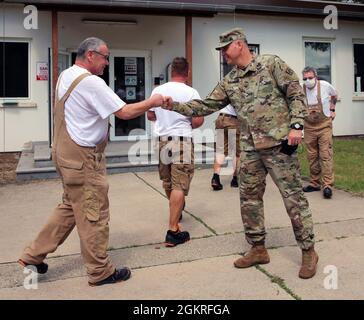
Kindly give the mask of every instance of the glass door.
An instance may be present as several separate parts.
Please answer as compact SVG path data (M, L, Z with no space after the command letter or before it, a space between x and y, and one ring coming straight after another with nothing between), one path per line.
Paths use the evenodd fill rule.
M151 92L151 82L150 53L147 51L111 51L110 56L110 86L115 92L125 103L130 104L138 102L148 98ZM142 139L147 139L150 131L150 126L146 118L146 113L134 119L128 120L122 120L112 115L111 120L110 141L120 141Z
M66 52L59 51L58 56L58 76L65 70L70 67L71 54Z

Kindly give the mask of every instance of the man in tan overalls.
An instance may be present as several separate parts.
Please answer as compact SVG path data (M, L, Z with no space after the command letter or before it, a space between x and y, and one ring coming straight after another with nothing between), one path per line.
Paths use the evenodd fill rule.
M80 239L81 252L89 278L89 285L94 286L126 280L130 277L131 272L127 267L115 268L112 264L107 254L109 235L109 217L108 184L106 176L106 168L104 151L108 140L108 118L112 114L122 119L129 119L139 116L154 106L163 105L165 99L160 95L155 95L144 101L127 105L96 75L101 75L108 64L109 52L107 45L102 40L95 38L87 38L79 46L75 64L63 72L59 77L55 97L54 120L54 138L52 148L52 158L63 183L63 192L62 203L57 206L46 224L33 242L26 247L18 262L23 266L34 266L39 273L47 273L48 265L43 262L47 255L53 252L61 245L76 225Z
M332 189L334 181L333 164L333 150L332 127L332 121L335 117L335 107L337 100L337 93L334 87L329 83L323 80L318 80L316 70L311 67L307 67L303 70L304 90L307 99L308 115L305 119L304 126L304 141L306 146L310 172L310 184L302 189L305 192L310 192L323 190L323 197L329 200L332 196Z

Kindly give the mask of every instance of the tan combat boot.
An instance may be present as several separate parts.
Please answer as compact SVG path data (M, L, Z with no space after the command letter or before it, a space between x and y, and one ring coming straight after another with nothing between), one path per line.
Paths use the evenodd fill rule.
M270 259L267 251L264 245L255 245L242 257L238 259L234 262L234 266L237 268L246 268L259 264L266 264L270 262Z
M318 260L319 258L313 247L309 248L311 249L306 250L302 250L302 264L301 268L299 272L299 277L303 279L308 279L312 277L316 274Z

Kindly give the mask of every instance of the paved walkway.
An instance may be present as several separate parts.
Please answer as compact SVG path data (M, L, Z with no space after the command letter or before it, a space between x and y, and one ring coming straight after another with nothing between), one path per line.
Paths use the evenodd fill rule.
M233 268L233 261L249 248L245 240L240 216L238 190L230 188L229 177L223 177L224 190L214 193L210 188L211 169L196 170L184 214L183 227L190 232L192 239L186 244L173 248L164 248L162 244L168 224L168 204L156 172L118 174L109 176L111 214L109 255L116 265L126 265L132 268L133 277L125 283L92 288L87 285L87 277L82 263L77 232L73 231L65 243L53 254L48 257L49 273L40 276L38 290L26 290L22 285L27 276L15 262L24 247L38 232L53 208L60 201L61 189L59 180L33 182L0 186L0 206L1 222L0 245L0 299L364 299L364 276L362 272L364 263L364 199L335 189L333 200L323 200L320 193L308 194L309 200L314 216L317 248L320 258L317 275L311 280L302 280L297 277L301 261L301 255L293 237L293 233L278 190L269 178L265 198L267 241L272 263L263 266L242 270ZM337 289L327 289L334 283L337 274Z

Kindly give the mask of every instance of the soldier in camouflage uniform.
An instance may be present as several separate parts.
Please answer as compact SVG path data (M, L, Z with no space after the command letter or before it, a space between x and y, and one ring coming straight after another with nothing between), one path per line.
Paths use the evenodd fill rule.
M305 96L294 71L283 61L278 56L272 55L254 56L250 53L245 35L242 29L236 28L221 35L217 50L221 50L227 62L235 66L230 73L225 76L205 100L193 100L187 103L170 103L168 108L187 116L205 116L221 109L230 104L235 108L241 128L240 145L242 150L240 176L240 190L241 212L247 242L253 246L245 255L234 262L236 268L245 268L253 265L267 263L271 260L264 245L265 241L265 234L263 204L263 197L265 190L267 173L269 173L281 194L288 214L290 218L297 243L302 250L302 264L299 274L300 278L310 278L315 275L317 266L318 256L314 249L314 238L312 218L308 202L303 193L301 183L297 155L294 151L302 139L302 130L306 113L305 104Z

